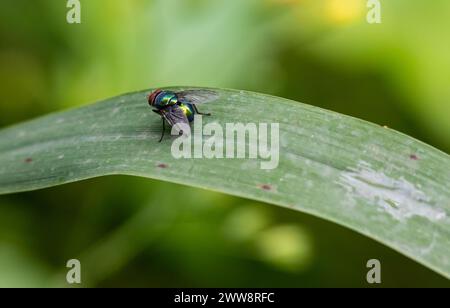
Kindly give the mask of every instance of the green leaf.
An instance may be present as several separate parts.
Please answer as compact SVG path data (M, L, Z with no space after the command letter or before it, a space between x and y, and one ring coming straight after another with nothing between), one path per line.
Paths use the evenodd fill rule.
M279 123L280 133L279 166L272 170L262 170L259 165L265 159L175 159L171 154L173 136L166 136L162 143L158 143L161 132L161 119L147 106L146 95L150 90L110 99L91 105L50 115L0 131L0 194L32 190L104 175L123 174L153 178L222 192L286 207L321 217L352 229L385 244L449 278L450 270L450 160L447 154L401 133L360 120L281 98L255 93L230 90L217 90L221 97L215 102L199 106L201 111L213 113L211 117L203 117L203 123Z

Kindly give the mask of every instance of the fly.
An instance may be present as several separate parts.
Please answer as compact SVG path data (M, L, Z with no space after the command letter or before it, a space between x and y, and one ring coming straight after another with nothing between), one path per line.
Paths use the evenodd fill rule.
M165 124L166 120L171 127L179 123L187 125L194 120L194 115L196 114L210 116L210 113L200 113L196 105L206 103L214 100L218 98L218 95L215 91L203 89L196 89L181 91L174 91L157 89L148 95L148 102L151 107L154 107L153 112L154 112L161 116L163 127L162 134L159 142L161 142L165 133Z

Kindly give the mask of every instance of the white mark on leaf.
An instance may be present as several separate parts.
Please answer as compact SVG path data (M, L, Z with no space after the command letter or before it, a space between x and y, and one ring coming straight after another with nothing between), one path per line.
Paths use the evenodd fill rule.
M112 110L112 115L114 115L120 112L121 108L119 107L117 107Z
M389 214L395 219L399 221L403 221L415 216L426 218L432 221L444 220L447 216L445 211L435 206L433 201L422 191L413 184L403 178L397 179L392 178L379 171L373 170L369 164L365 162L360 162L357 168L352 168L341 173L338 184L345 188L352 199L355 197L364 199L369 202L378 205L380 210Z

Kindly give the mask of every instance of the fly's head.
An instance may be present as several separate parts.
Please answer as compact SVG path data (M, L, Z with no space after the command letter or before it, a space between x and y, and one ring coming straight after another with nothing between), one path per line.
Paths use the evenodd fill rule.
M148 102L150 106L154 106L157 95L161 93L163 91L160 89L156 89L158 90L155 90L147 96Z

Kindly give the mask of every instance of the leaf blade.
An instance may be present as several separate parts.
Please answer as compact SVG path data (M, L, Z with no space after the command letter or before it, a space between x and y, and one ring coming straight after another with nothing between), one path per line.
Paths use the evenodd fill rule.
M103 175L126 174L152 178L209 189L282 206L321 217L345 226L381 242L450 278L450 160L448 155L408 136L361 120L281 98L256 93L230 90L216 90L220 95L218 102L202 105L202 111L211 112L213 116L203 118L204 123L280 123L280 154L279 167L269 171L260 169L261 160L217 159L174 159L170 154L171 141L169 136L160 144L161 123L159 118L151 112L146 103L147 91L128 94L76 109L53 114L8 128L0 130L0 194L19 192L52 186Z

